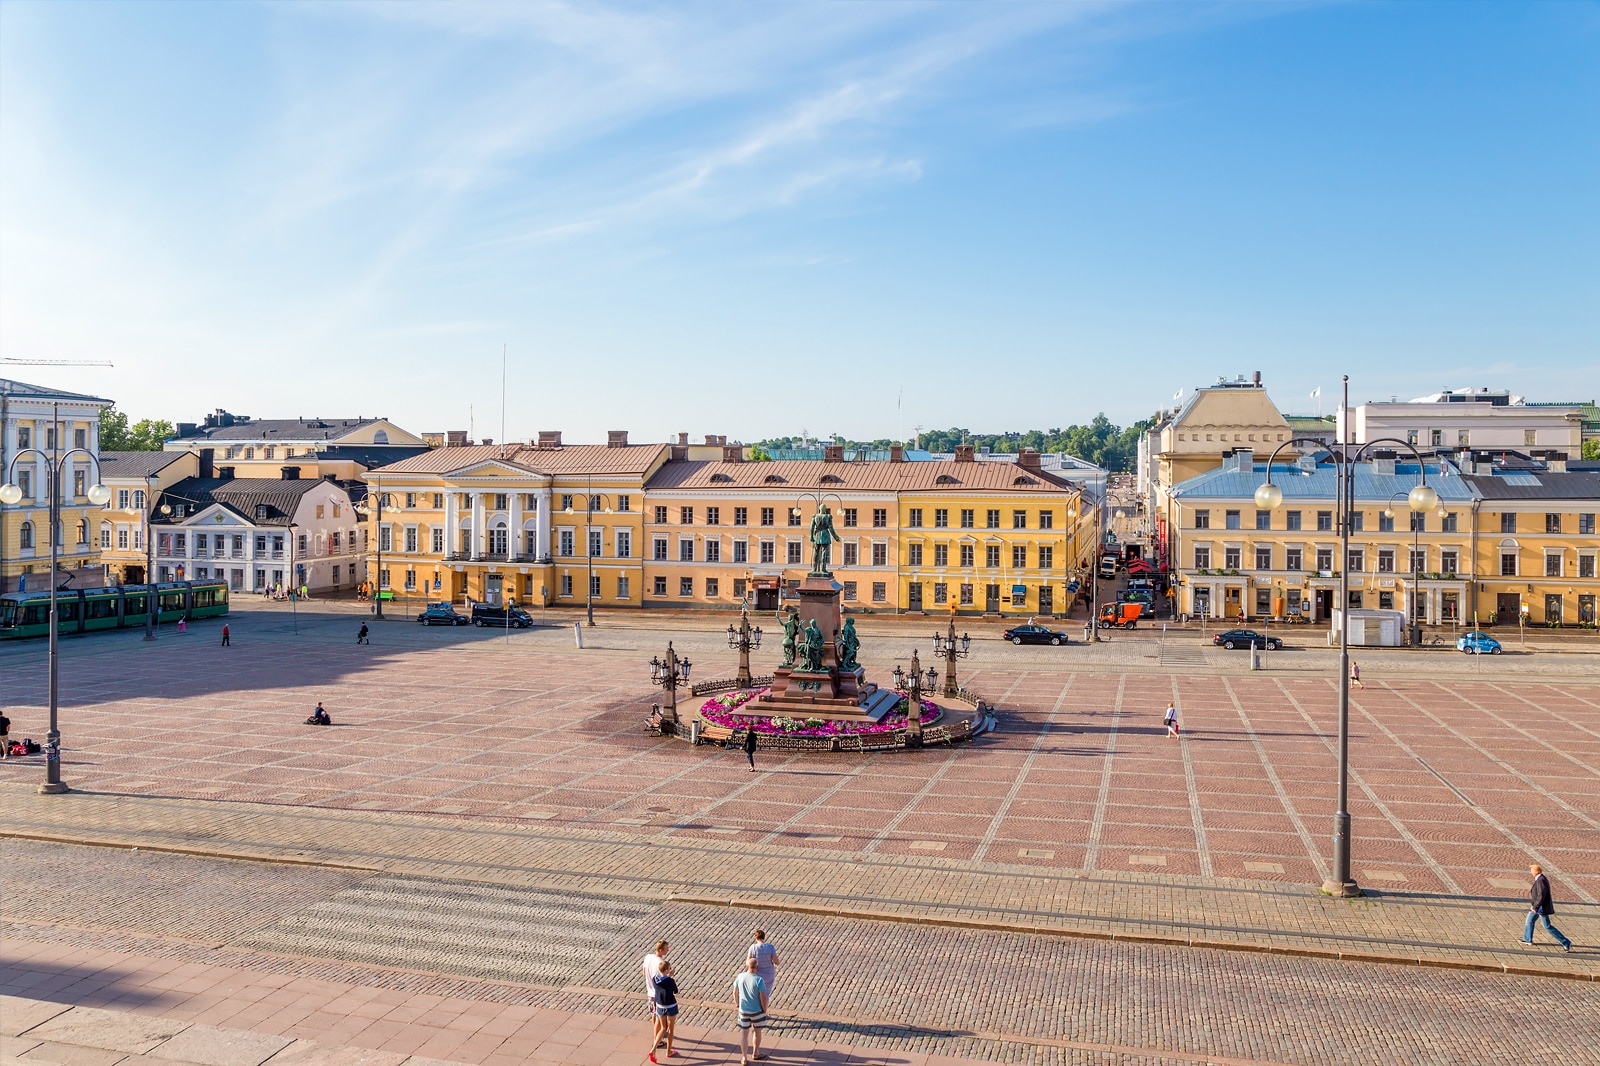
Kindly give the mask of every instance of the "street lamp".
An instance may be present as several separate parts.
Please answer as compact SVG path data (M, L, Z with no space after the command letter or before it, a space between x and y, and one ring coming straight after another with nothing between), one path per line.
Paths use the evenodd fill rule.
M924 676L921 669L917 651L913 650L909 672L896 665L892 672L895 690L907 692L908 701L906 746L914 748L922 746L923 736L921 717L922 713L922 698L925 691L930 690L937 684L937 671L929 667Z
M942 694L948 698L958 697L960 691L957 678L956 663L957 658L965 658L969 655L971 639L969 634L964 634L957 640L954 627L954 615L953 611L948 624L947 634L934 633L935 655L944 657L946 661L945 682Z
M1439 504L1438 494L1426 484L1426 470L1419 451L1408 442L1392 438L1380 438L1366 443L1352 455L1349 441L1340 440L1337 471L1338 514L1341 542L1340 585L1340 647L1338 687L1338 789L1332 876L1321 886L1324 893L1339 897L1352 897L1362 893L1350 870L1350 816L1348 810L1349 683L1350 679L1348 607L1350 513L1354 504L1354 481L1352 463L1359 460L1369 447L1382 443L1393 443L1409 448L1417 458L1420 482L1407 493L1409 507L1416 512L1431 510ZM1255 490L1254 499L1257 508L1269 511L1277 509L1283 502L1283 491L1272 483L1272 464L1279 452L1289 445L1306 442L1320 447L1325 444L1315 438L1295 437L1278 445L1268 457L1265 482ZM1348 426L1348 378L1346 374L1341 410L1343 416L1342 425Z
M44 794L59 794L69 790L61 779L60 756L60 734L58 726L58 637L59 617L57 604L61 497L61 473L64 462L80 452L95 468L95 483L86 493L89 502L97 506L105 504L111 498L111 491L99 481L99 460L85 448L73 448L63 453L60 444L63 429L57 405L53 414L55 447L53 455L32 447L19 450L7 468L6 484L0 487L0 503L15 505L23 499L23 490L15 481L16 464L23 456L31 453L47 467L49 499L50 580L48 650L48 708L49 724L44 751L46 762L45 779L37 791Z
M1421 523L1418 519L1423 519L1428 510L1412 510L1410 519L1413 535L1413 548L1411 553L1410 580L1408 591L1408 605L1411 617L1409 627L1413 636L1413 647L1421 647L1421 633L1418 610L1420 591L1420 581L1423 568L1419 560ZM1394 503L1396 499L1410 496L1405 492L1396 492L1391 497L1384 511L1384 516L1392 521L1395 517Z
M678 722L676 689L680 681L687 683L690 677L692 665L688 659L678 659L670 640L665 659L653 657L650 663L652 683L664 689L668 699L667 712L663 718L663 725L670 723L675 728Z
M382 533L382 515L385 506L395 507L392 495L386 492L369 491L364 501L354 505L355 512L364 518L370 515L375 518L373 531L376 548L376 565L373 583L375 587L374 600L374 617L380 621L383 617L382 606L383 602ZM409 609L403 602L403 611Z
M760 647L763 632L759 626L751 627L746 610L742 606L740 622L737 628L730 624L727 631L728 646L739 651L740 657L736 680L737 686L742 689L751 687L752 682L749 659L749 652Z
M586 599L587 627L594 627L593 596L594 585L592 539L592 515L598 502L603 499L607 501L604 513L608 515L614 513L608 495L592 493L592 474L588 479L587 486L590 491L586 494L585 521ZM571 515L573 510L569 503L562 513Z

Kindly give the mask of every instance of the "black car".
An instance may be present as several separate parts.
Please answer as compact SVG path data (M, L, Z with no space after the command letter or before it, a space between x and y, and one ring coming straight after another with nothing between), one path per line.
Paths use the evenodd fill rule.
M1248 648L1254 643L1255 647L1271 650L1278 650L1282 648L1282 642L1279 638L1265 636L1258 632L1245 629L1234 629L1214 635L1213 644L1227 649Z
M1029 644L1039 644L1062 645L1070 642L1066 633L1031 624L1025 624L1004 631L1001 638L1016 645Z
M442 602L429 604L424 611L419 614L418 622L423 625L449 625L456 626L468 624L469 618L456 612L451 604Z
M471 623L476 626L483 627L491 626L496 627L526 628L535 625L534 619L524 610L513 606L508 608L487 604L474 604L472 608Z

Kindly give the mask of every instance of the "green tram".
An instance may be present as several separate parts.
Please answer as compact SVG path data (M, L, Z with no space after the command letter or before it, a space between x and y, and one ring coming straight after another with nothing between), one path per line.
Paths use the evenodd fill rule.
M228 588L225 582L172 582L155 585L133 585L56 591L60 635L67 635L109 629L138 627L146 625L149 595L157 595L157 620L162 623L228 614ZM49 591L0 594L0 640L48 636L49 627Z

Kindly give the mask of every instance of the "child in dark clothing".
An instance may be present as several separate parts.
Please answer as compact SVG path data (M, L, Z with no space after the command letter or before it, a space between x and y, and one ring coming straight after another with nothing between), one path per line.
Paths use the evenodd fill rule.
M677 1056L673 1046L676 1018L680 1009L676 1000L677 986L673 977L671 964L663 960L660 966L660 974L653 979L654 997L654 1028L649 1059L651 1063L658 1063L654 1049L661 1038L665 1036L665 1053L668 1058Z

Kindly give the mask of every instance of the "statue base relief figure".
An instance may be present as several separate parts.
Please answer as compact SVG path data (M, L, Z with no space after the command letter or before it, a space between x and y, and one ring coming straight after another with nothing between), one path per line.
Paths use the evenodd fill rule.
M896 706L898 695L866 681L863 669L852 662L860 644L851 622L844 640L852 665L841 669L839 657L841 635L846 631L841 622L841 585L830 576L811 573L802 579L796 592L795 617L799 624L793 665L778 667L769 693L756 704L747 705L753 713L833 720L877 720Z

